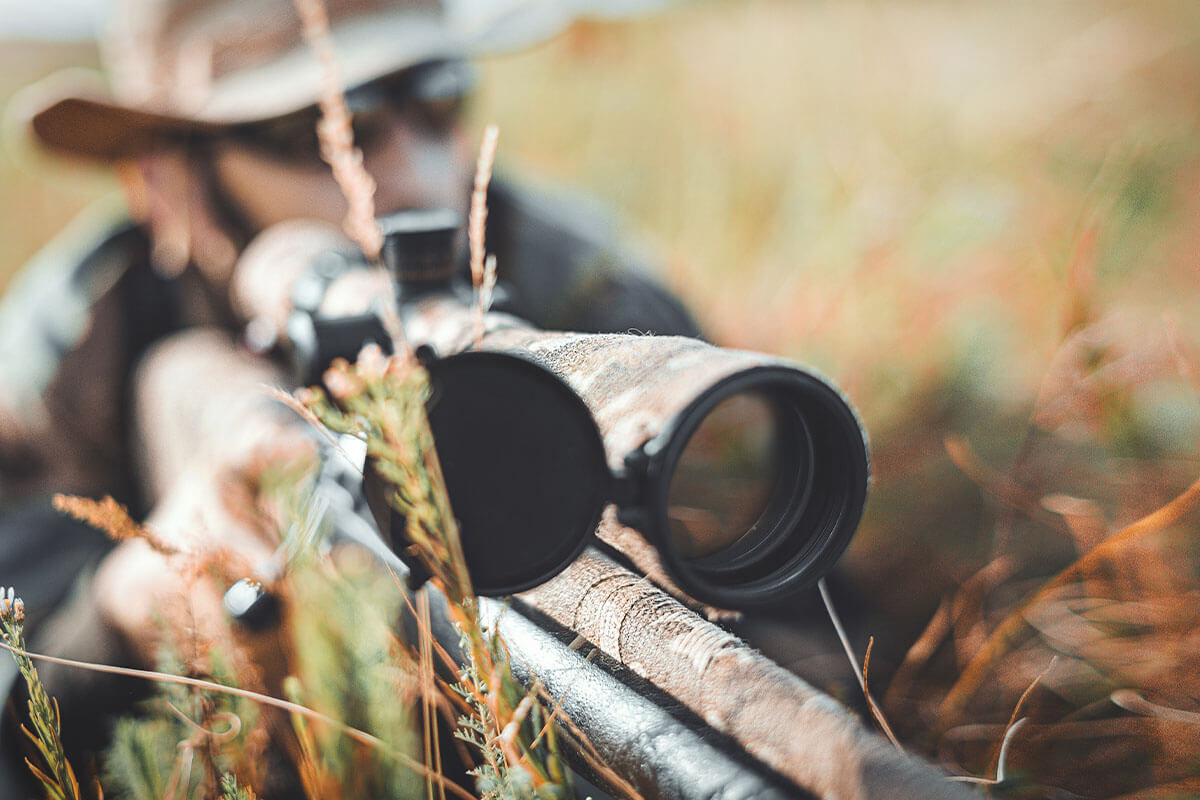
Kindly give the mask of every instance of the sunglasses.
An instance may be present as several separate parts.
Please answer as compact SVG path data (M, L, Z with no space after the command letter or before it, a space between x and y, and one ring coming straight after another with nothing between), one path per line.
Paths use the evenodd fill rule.
M421 65L398 74L366 83L345 92L345 101L351 115L355 146L367 152L396 125L396 116L430 134L447 134L461 117L467 99L475 84L475 71L465 61L443 61ZM318 163L322 156L317 130L321 110L314 105L284 116L238 125L223 135L258 151L292 163Z

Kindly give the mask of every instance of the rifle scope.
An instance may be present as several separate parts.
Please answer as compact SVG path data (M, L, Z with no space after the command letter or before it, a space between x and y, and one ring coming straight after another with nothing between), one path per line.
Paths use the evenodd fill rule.
M699 600L729 608L768 606L790 597L828 572L847 546L861 517L868 483L869 462L864 431L849 403L828 380L794 363L759 354L726 350L686 337L545 332L504 313L489 313L484 337L474 342L470 288L458 278L455 243L460 223L453 211L406 211L380 220L385 233L384 260L393 276L399 316L409 342L419 348L431 376L430 422L476 592L493 597L532 588L559 573L591 542L594 532L644 567L631 527L656 549L658 559L681 588ZM318 292L300 282L287 335L309 380L315 381L334 356L353 358L365 342L390 343L376 313L331 318L321 312ZM368 479L366 494L388 545L403 558L405 522L386 506L387 491L377 477ZM324 286L363 262L360 256L325 254L314 272ZM617 507L616 520L601 513L610 503Z

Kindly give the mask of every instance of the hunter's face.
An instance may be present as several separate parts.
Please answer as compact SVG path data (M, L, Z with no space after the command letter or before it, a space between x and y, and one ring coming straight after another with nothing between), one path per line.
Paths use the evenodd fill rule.
M444 81L433 89L444 89L445 69L440 73L424 69L354 90L345 97L353 118L354 144L362 150L366 169L376 184L374 195L376 216L408 208L443 207L464 210L473 169L469 144L459 122L466 88L421 93L421 84L414 89L411 75L431 72ZM346 215L348 203L328 164L323 161L315 130L318 116L315 108L283 118L247 126L216 142L211 149L214 175L226 197L253 233L287 219L318 219L340 224Z

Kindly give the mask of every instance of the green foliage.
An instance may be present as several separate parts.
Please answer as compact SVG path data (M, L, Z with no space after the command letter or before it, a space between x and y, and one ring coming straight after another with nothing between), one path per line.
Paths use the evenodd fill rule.
M117 721L111 744L106 754L104 783L113 797L135 800L157 800L163 797L171 774L176 753L174 746L164 746L178 741L176 726L172 721L163 717L148 718L126 717Z
M241 787L234 776L227 774L222 777L221 783L222 795L221 800L257 800L257 796L249 789Z
M256 773L255 757L261 755L250 742L260 713L256 704L244 698L159 681L156 696L144 704L140 714L119 719L104 759L104 784L112 797L134 800L156 800L169 796L179 798L210 798L224 773ZM208 677L221 685L236 686L233 670L219 648L206 652ZM195 672L172 652L162 656L161 671L172 675Z
M529 800L533 798L561 800L574 797L569 770L565 770L558 748L556 732L537 696L538 686L526 691L514 678L501 640L494 634L488 638L493 675L500 679L494 684L486 680L474 658L460 674L460 682L451 688L465 701L469 713L459 716L455 737L473 746L481 756L483 762L470 773L477 777L477 788L481 796L490 800ZM507 725L502 725L495 710L498 706L515 709ZM513 763L500 744L510 740L521 756ZM497 704L490 695L492 685L496 685L503 701ZM459 645L466 651L470 643L465 635Z
M15 649L10 651L26 684L29 696L28 707L32 730L23 727L23 731L34 744L41 758L38 765L26 758L28 767L41 784L50 800L79 800L80 790L73 770L64 753L60 736L61 727L57 703L46 693L31 659L22 652L25 647L23 636L24 608L23 602L10 588L0 592L0 627L3 631L3 639Z
M425 780L410 767L389 756L387 751L404 753L420 761L423 753L412 709L418 707L415 662L410 652L393 632L404 598L392 578L356 553L342 553L336 571L315 565L295 571L290 578L294 605L288 617L294 656L294 678L288 683L291 699L378 738L385 748L371 748L345 737L342 732L294 718L300 740L312 742L307 756L320 779L324 798L334 791L346 798L368 797L413 798L425 795Z

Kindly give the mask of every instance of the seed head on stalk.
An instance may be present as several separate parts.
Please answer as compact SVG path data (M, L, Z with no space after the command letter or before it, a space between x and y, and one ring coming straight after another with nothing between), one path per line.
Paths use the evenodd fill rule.
M376 184L363 165L363 152L354 144L350 113L341 90L340 76L333 49L327 10L322 0L293 0L302 23L305 38L322 66L323 84L319 100L321 113L317 128L322 158L331 166L334 177L348 202L348 211L344 224L346 232L360 247L369 260L378 263L382 242L382 234L375 218L374 195Z
M28 706L31 729L21 725L25 734L34 744L41 758L40 766L27 758L26 764L52 800L79 800L80 792L75 773L65 755L60 737L61 727L57 702L45 691L32 660L24 652L23 628L25 613L23 600L16 595L14 587L0 588L0 631L5 642L12 647L10 651L27 686L29 697Z
M491 305L496 279L496 256L486 254L487 191L493 171L499 131L495 124L489 124L485 130L478 155L468 222L468 235L470 255L470 266L476 301L474 332L474 341L477 347L481 342L484 331L484 318Z

